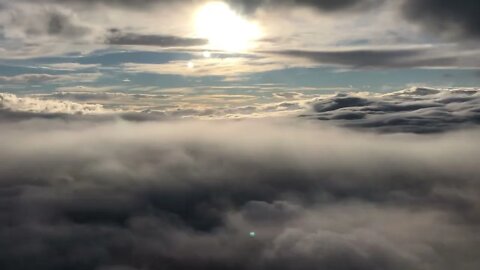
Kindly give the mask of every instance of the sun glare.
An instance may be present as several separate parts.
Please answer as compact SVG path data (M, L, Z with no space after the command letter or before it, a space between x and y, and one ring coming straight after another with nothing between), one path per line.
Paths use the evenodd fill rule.
M214 49L236 52L245 51L252 48L254 41L260 37L261 33L259 26L255 23L247 20L231 9L229 5L223 2L210 2L201 7L199 11L197 12L195 20L195 27L197 35L202 38L208 39L210 47Z

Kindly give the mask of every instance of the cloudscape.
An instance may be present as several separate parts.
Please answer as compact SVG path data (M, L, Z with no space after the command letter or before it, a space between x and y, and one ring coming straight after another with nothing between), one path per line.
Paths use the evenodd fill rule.
M216 270L314 270L476 270L480 268L480 52L480 2L476 0L443 1L425 0L224 0L0 0L0 270Z

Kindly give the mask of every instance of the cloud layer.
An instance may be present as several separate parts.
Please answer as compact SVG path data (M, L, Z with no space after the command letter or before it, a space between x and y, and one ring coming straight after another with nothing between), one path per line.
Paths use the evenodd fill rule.
M299 119L250 121L170 121L138 124L121 121L93 122L67 122L57 119L34 119L24 122L2 123L0 138L0 198L2 205L0 216L0 267L5 270L34 269L283 269L448 269L455 268L469 270L479 269L480 262L476 253L479 247L480 196L478 130L440 135L373 135L335 129L315 122L299 122ZM256 237L248 236L254 230Z
M261 102L263 97L254 95L190 94L184 92L157 94L133 94L109 92L100 93L94 92L60 92L51 94L18 96L11 94L0 94L0 114L3 121L16 121L20 119L49 118L73 119L82 120L82 115L101 114L103 116L91 118L102 121L118 118L131 121L162 121L166 119L191 118L202 119L261 118L286 116L293 117L300 116L306 120L326 122L330 125L381 132L432 133L473 128L480 124L480 90L476 88L454 88L448 89L420 87L413 87L403 90L385 94L345 92L331 95L308 94L308 90L304 92L279 92L268 98L269 102Z

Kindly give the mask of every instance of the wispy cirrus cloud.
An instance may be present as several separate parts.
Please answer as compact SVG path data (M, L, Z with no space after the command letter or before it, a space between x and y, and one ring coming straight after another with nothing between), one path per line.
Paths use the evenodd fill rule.
M64 74L45 74L39 73L37 74L24 74L9 76L0 76L0 84L9 85L24 85L35 84L46 83L85 82L90 82L96 80L102 74L96 73L86 73Z
M196 57L189 60L175 61L171 61L167 63L160 64L140 63L126 63L122 65L123 69L127 72L141 72L162 74L179 75L195 77L216 76L226 77L227 80L231 80L240 79L244 76L251 74L297 67L311 67L316 65L307 61L295 61L294 59L286 57L270 57L262 55L258 55L252 54L248 55L220 55L217 57L214 53L213 57L205 58L200 58Z
M21 74L23 75L9 76L0 76L0 83L5 84L20 84L37 83L41 83L45 82L54 81L64 80L65 76L61 75L41 74Z

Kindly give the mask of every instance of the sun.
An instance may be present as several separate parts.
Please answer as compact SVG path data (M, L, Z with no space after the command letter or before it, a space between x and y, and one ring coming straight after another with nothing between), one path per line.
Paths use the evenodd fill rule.
M252 48L254 45L254 41L261 37L261 32L260 27L255 23L244 18L230 8L228 4L224 2L217 1L207 3L200 8L196 14L195 21L195 26L196 34L202 38L208 39L211 48L221 50L233 52L242 52Z

